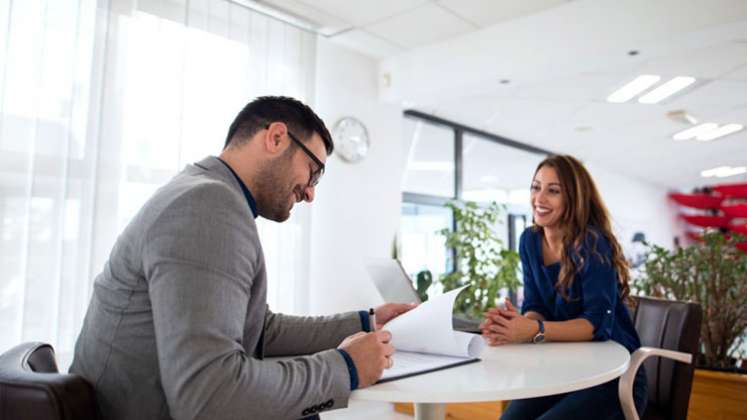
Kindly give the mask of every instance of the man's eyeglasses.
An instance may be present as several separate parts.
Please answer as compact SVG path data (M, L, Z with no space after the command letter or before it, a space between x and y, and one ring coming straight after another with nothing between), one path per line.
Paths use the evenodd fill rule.
M298 138L289 131L287 131L288 135L294 143L296 143L307 155L317 165L317 169L311 172L309 179L308 186L311 187L315 187L318 183L325 170L325 164L320 161ZM265 128L265 129L269 129L269 123Z

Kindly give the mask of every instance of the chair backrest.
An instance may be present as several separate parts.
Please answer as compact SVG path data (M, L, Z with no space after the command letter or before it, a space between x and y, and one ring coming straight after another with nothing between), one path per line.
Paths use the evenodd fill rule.
M642 297L634 297L637 304L633 313L633 320L641 341L641 345L689 353L693 355L693 363L697 355L702 318L702 310L699 304ZM671 419L686 420L694 369L693 364L679 363L666 358L652 357L644 362L648 381L648 403L651 408Z
M48 344L32 342L19 345L0 355L0 419L20 419L25 418L59 420L79 419L83 420L98 419L93 387L82 377L72 374L59 374L53 348Z

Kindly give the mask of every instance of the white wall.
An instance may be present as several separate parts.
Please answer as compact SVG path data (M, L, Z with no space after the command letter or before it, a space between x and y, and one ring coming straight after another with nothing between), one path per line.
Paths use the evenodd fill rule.
M657 244L670 249L673 245L673 237L677 235L681 236L683 230L676 218L676 208L667 197L668 192L665 188L640 180L618 174L603 167L589 162L584 162L596 183L601 195L611 214L613 229L620 243L626 251L630 250L632 238L635 232L643 232L648 242Z
M381 302L379 295L369 280L364 268L367 257L389 257L393 239L398 229L401 197L400 184L405 158L402 147L403 123L402 110L399 106L379 103L377 86L378 68L374 60L320 38L317 47L316 87L314 108L330 128L343 116L355 116L367 126L371 141L369 155L362 162L350 164L333 155L328 159L327 170L318 187L316 199L311 207L310 264L310 314L320 314L363 309Z

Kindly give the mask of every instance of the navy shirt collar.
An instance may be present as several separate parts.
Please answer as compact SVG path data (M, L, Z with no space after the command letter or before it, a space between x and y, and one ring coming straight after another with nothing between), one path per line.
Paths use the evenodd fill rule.
M219 158L216 158L221 162L228 168L238 182L244 194L250 208L255 219L257 218L257 205L255 200L250 191L232 168L226 162Z

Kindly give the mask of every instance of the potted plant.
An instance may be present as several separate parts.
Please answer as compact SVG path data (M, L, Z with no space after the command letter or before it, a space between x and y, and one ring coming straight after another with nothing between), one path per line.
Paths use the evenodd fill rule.
M671 251L656 245L649 245L644 271L634 280L634 287L646 295L699 303L702 307L704 317L701 329L701 354L696 357L696 368L690 405L690 418L732 418L731 414L747 412L747 369L737 364L738 349L747 327L747 254L737 249L735 245L745 239L736 235L726 235L719 231L711 231L703 235L701 242Z
M454 271L441 276L440 280L445 292L465 285L470 286L459 295L455 303L455 312L474 318L479 318L489 308L494 306L500 290L505 288L513 292L520 285L519 274L519 256L517 252L507 249L495 231L496 224L501 224L502 208L494 202L484 208L473 202L460 203L450 202L445 205L452 210L457 230L444 229L439 232L445 236L446 246L455 250L456 262Z
M488 308L495 306L498 295L502 288L514 292L520 284L519 273L520 259L518 253L504 247L503 242L496 234L495 227L502 223L502 208L494 202L487 207L481 207L473 202L460 203L451 201L445 205L452 210L457 230L443 229L438 232L445 237L446 247L454 249L456 257L455 269L450 273L442 275L439 280L445 292L466 285L471 286L459 294L455 302L455 312L473 318L481 318ZM502 401L449 404L446 409L447 417L456 419L467 418L474 419L493 418L505 409L507 402ZM427 299L426 290L431 284L432 278L430 271L424 270L417 274L417 292ZM414 415L413 405L409 403L395 403L395 411Z

